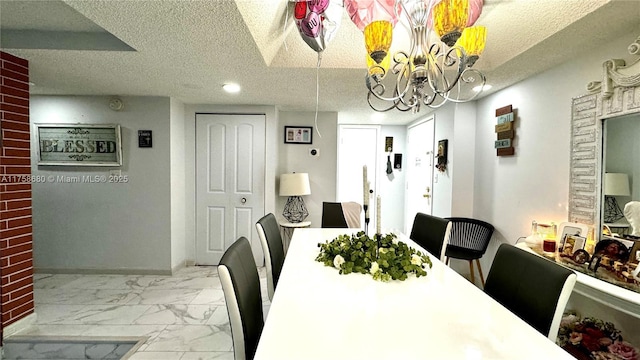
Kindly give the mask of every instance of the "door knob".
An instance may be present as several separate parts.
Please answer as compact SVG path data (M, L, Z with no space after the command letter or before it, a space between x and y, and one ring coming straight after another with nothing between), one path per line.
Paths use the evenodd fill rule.
M247 201L247 199L243 197L240 202L243 204L245 204Z

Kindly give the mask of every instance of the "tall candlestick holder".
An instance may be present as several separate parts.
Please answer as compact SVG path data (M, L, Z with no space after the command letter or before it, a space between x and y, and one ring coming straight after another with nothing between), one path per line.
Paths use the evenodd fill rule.
M366 216L367 212L369 206L366 203L363 207L365 215L364 223L364 231L366 236L368 236L368 227L370 220L371 219Z

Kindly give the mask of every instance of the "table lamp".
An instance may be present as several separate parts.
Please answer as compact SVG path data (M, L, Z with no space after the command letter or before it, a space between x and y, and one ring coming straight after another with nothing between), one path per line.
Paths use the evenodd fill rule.
M606 223L613 223L625 216L624 215L619 206L615 197L616 196L630 196L629 179L627 173L605 173L604 178L604 192L605 198L604 221Z
M309 178L307 173L293 173L289 174L281 174L280 181L279 196L289 196L284 207L283 215L286 220L292 223L298 223L303 221L308 216L308 212L301 196L311 194L310 187Z

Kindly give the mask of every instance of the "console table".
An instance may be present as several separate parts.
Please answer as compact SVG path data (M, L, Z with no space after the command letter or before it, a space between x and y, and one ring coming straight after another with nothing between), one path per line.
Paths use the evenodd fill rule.
M634 317L640 319L640 292L633 291L599 279L587 274L575 266L570 266L566 263L540 254L527 246L526 243L518 243L516 246L531 252L544 258L550 261L554 261L559 264L569 268L575 271L577 275L577 282L573 290L578 293L610 307L616 309Z

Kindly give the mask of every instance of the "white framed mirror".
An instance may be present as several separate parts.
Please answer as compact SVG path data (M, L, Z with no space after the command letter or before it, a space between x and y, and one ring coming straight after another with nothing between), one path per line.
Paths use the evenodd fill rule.
M640 114L640 58L628 65L621 59L611 59L603 63L602 81L595 81L588 84L587 89L590 93L573 99L572 104L571 127L570 162L569 217L569 221L595 226L596 241L600 239L603 222L603 206L604 194L602 185L605 171L604 162L604 137L605 129L603 125L609 119L621 117L625 119L633 118L631 114ZM628 48L629 54L640 57L640 36Z

